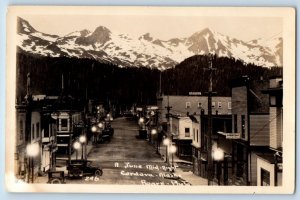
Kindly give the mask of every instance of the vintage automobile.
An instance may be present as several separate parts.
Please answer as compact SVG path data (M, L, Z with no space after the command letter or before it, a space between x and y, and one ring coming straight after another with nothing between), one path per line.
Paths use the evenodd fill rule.
M85 176L90 175L98 177L103 175L103 171L101 168L101 167L93 165L92 162L93 161L85 160L71 160L71 162L67 164L68 176L70 177L74 177L76 178Z
M48 174L48 182L46 183L51 184L63 184L67 183L65 181L64 171L49 171Z
M112 128L110 123L106 123L108 124L105 124L105 127L103 131L102 132L101 137L101 141L103 142L107 141L109 142L114 134L114 129Z

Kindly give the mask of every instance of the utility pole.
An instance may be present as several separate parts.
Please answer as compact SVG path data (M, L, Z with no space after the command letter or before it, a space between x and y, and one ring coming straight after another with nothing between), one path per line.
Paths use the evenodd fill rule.
M167 110L167 115L168 125L170 125L170 111L172 108L173 107L169 105L169 94L167 97L167 106L165 107Z
M216 68L213 68L212 65L212 55L210 55L209 62L209 67L204 69L208 71L209 71L209 82L208 101L208 125L207 140L208 138L207 145L207 150L208 172L207 170L208 176L208 185L212 184L210 182L212 178L213 172L213 168L212 149L212 98L213 94L215 94L212 90L212 74L215 69L216 71Z

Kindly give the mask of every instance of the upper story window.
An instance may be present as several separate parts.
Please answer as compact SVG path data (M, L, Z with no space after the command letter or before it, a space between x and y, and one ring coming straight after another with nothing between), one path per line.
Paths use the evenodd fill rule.
M233 118L234 116L233 120L234 126L233 124L234 127L234 131L233 129L234 133L237 133L238 132L237 125L237 114L234 114Z
M245 115L241 115L241 137L244 138L245 138L245 128L246 130L245 123Z
M185 137L190 137L190 128L185 128Z
M33 123L32 126L32 131L31 129L32 133L31 136L32 134L32 139L35 139L35 127Z
M38 123L40 122L36 123L36 138L39 138L40 136L40 123Z
M195 128L193 128L193 139L195 142Z
M196 133L197 139L197 144L199 141L199 132L197 128L197 135Z
M20 130L19 135L20 133L19 138L21 140L23 140L24 133L23 120L20 120L19 124L20 122L19 127L20 125Z
M210 107L215 108L216 106L216 102L212 102L212 106Z
M60 131L68 131L68 119L61 119L59 120L60 124L59 123L60 126Z
M218 108L222 108L222 102L218 102Z
M202 108L202 103L200 102L198 102L198 106L197 104L198 108Z
M232 109L232 107L231 102L228 102L228 109Z
M190 108L191 107L191 103L190 102L186 102L186 108Z

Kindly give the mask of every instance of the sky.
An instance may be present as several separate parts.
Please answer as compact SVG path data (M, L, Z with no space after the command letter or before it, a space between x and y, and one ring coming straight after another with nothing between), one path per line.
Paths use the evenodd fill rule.
M282 19L274 17L229 17L190 16L151 16L143 15L139 16L121 15L38 15L23 15L25 16L19 16L26 20L37 30L41 32L63 36L75 31L86 29L93 31L99 26L105 26L113 32L127 34L131 36L138 37L148 32L152 37L167 40L173 38L177 38L188 37L194 33L205 28L209 28L227 36L246 41L261 38L268 39L281 34L282 32Z

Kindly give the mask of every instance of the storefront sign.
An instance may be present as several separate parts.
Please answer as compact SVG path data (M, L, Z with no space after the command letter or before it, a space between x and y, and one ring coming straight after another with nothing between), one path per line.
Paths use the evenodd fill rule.
M240 139L241 138L240 133L227 133L219 131L218 134L224 135L226 138L227 139Z

